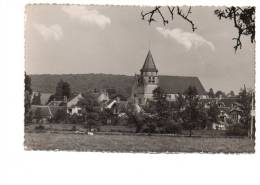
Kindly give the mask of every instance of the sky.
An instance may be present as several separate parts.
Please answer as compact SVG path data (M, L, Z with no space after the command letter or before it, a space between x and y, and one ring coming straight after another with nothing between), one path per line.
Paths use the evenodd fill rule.
M228 92L231 90L237 92L245 85L250 88L254 88L255 64L255 45L251 43L249 37L242 38L242 49L235 52L233 47L235 43L232 39L237 36L237 31L230 20L224 20L220 21L214 14L215 7L201 7L203 6L192 7L192 13L190 17L194 22L197 28L193 33L190 23L175 15L174 20L170 21L168 25L164 26L159 16L155 17L156 21L149 25L147 21L141 19L141 11L149 11L154 7L124 6L91 6L69 5L29 5L26 7L25 38L25 69L28 74L78 74L95 73L118 74L133 75L139 71L143 64L148 51L151 50L156 65L159 71L159 75L188 76L196 76L199 78L206 90L213 87L214 91L221 90ZM170 18L169 12L163 7L163 14ZM187 7L182 7L183 11L187 10Z

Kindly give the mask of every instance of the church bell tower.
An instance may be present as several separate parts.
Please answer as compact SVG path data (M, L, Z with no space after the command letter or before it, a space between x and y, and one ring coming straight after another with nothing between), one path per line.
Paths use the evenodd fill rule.
M157 69L155 64L150 50L149 51L146 58L142 68L141 67L140 73L141 71L140 77L142 78L144 91L144 97L145 101L148 99L152 99L153 97L153 90L157 88L159 83L158 73L158 69Z
M158 73L158 69L156 67L150 50L149 50L144 63L141 69L140 70L140 75L135 75L135 82L132 89L132 95L131 95L135 103L140 104L144 104L148 101L146 100L152 100L153 98L153 90L157 88L159 83Z

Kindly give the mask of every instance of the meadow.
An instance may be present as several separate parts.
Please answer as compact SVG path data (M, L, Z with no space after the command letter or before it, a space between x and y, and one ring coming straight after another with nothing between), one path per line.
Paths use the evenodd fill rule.
M207 153L253 153L255 142L247 138L243 138L199 137L166 136L157 136L127 135L112 135L96 134L92 135L69 133L53 133L49 132L29 133L25 133L25 150L51 150L74 151L84 151L117 152L129 152L171 153L175 152L180 153L186 152Z

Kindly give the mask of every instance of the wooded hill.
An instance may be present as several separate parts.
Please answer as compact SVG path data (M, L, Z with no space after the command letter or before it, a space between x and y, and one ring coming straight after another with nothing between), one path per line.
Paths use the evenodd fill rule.
M116 92L124 96L125 97L129 97L131 93L132 86L134 82L134 76L121 75L103 74L63 74L59 75L47 74L42 74L38 75L30 75L31 79L31 86L34 92L35 91L39 91L43 93L54 93L57 85L58 81L62 80L67 82L70 84L71 90L73 93L84 92L88 91L90 89L104 89L113 88L117 91Z

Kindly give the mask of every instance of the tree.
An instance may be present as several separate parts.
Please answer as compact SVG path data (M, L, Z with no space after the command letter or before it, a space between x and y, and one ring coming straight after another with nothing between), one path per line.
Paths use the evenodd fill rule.
M153 90L153 96L156 113L158 114L160 120L165 120L169 118L170 114L169 106L169 102L167 100L167 95L162 88L158 87L157 88Z
M196 87L191 86L190 85L184 94L185 96L185 100L186 104L185 109L183 112L183 118L185 126L189 131L189 136L193 135L192 134L192 130L195 128L196 124L197 123L199 122L200 114L200 108L201 108L199 103L200 97L199 99L198 93Z
M222 91L218 90L215 95L216 98L222 98L226 97L225 93Z
M56 100L64 100L64 97L68 98L66 99L70 98L71 94L70 84L67 82L63 82L65 81L61 80L57 83L56 90L55 94L51 95L48 101L49 102L55 99Z
M235 97L235 94L233 90L231 90L228 94L229 97Z
M197 29L195 26L195 25L191 19L190 20L189 16L192 12L191 11L191 7L189 7L187 11L185 11L181 8L179 6L175 6L171 7L169 6L165 7L168 11L170 14L170 19L165 16L162 12L161 9L164 7L159 6L155 6L151 11L145 12L142 11L141 13L142 19L148 21L149 25L150 24L155 21L157 20L154 18L157 13L162 20L164 26L169 23L169 19L170 20L174 21L173 20L176 15L182 18L186 21L191 24L193 32Z
M216 102L214 101L213 103L212 101L208 110L208 118L210 122L211 123L216 122L214 123L218 122L218 116L220 112L219 108ZM210 125L211 127L211 124Z
M234 48L236 52L238 48L241 49L242 47L241 36L250 36L251 40L251 44L255 42L255 7L237 7L231 6L233 7L228 7L224 9L219 9L215 10L215 13L221 21L222 18L227 19L229 19L233 21L234 25L238 32L238 36L233 38L233 41L234 39L236 43L234 47Z
M39 108L38 107L35 111L34 118L35 118L37 123L39 123L39 122L42 117L41 109Z
M24 93L25 97L24 99L24 103L25 113L24 111L25 123L26 123L30 122L32 118L32 114L30 110L31 106L31 96L32 92L31 85L31 80L30 76L25 73L25 77L24 82L25 86Z
M225 19L229 19L234 22L234 27L236 28L238 32L238 36L233 38L234 39L236 43L234 47L234 48L236 52L238 48L241 49L242 47L241 36L250 36L251 40L251 44L255 42L255 7L235 7L234 6L230 7L217 9L214 12L215 14L220 20L224 18ZM160 6L156 6L151 10L146 12L142 11L141 14L141 18L144 20L148 21L149 24L156 21L156 15L159 15L160 19L161 19L164 26L168 24L170 20L173 21L175 16L178 16L182 18L190 24L191 24L192 31L194 32L197 28L194 23L189 17L192 12L190 6L185 12L185 8L181 8L178 6L170 6L164 7ZM163 8L166 9L169 14L170 18L162 11Z
M77 105L83 107L83 114L85 122L86 125L89 131L95 126L97 126L99 122L98 123L100 116L99 117L100 112L99 105L96 98L94 97L92 93L86 93L82 96L85 97L79 101Z
M36 94L38 95L34 94L33 96L32 103L32 105L41 105L41 93Z
M214 92L212 88L210 88L208 94L209 98L215 98L215 96Z
M254 95L253 91L248 91L245 86L243 90L242 88L241 91L239 93L239 98L238 102L243 106L241 106L242 112L241 121L245 129L250 129L250 122L252 118L251 116L252 104L254 96Z
M66 120L67 116L67 113L65 109L58 109L55 113L53 119L54 121L59 122Z
M184 109L185 111L186 101L184 95L180 93L178 93L178 95L176 97L176 101L175 101L173 106L176 113L176 120L180 121L182 120L182 116Z

